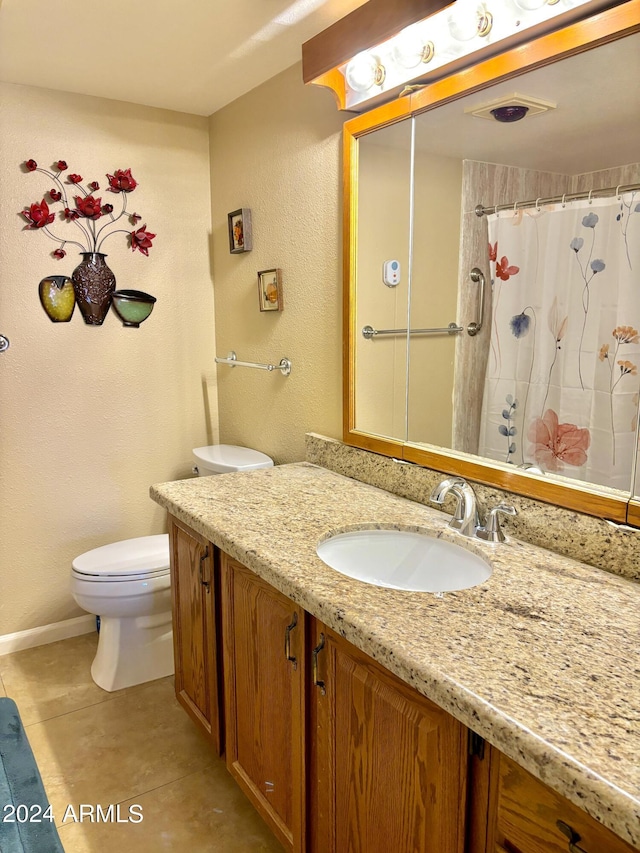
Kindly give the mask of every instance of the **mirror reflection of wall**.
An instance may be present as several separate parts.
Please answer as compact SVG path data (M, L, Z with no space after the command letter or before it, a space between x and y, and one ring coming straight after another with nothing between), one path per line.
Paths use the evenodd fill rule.
M457 275L460 238L460 192L462 181L462 164L459 159L443 154L432 154L424 144L424 130L416 119L412 277L410 316L410 329L431 328L444 329L457 321ZM417 442L429 435L430 443L449 447L452 441L452 393L457 335L441 332L411 335L409 349L407 440Z
M402 130L402 155L395 149L399 126L388 127L360 139L358 278L358 329L368 323L377 328L429 328L456 322L464 328L478 318L478 286L468 277L472 267L481 267L488 282L496 276L496 261L489 263L487 217L475 215L477 204L489 207L639 182L640 92L634 82L640 77L640 36L632 35L418 115L415 119L415 152L413 196L411 291L386 296L395 313L385 313L378 283L378 314L362 312L370 276L362 277L360 240L365 239L362 199L379 213L392 192L377 196L376 185L387 180L385 169L401 155L405 166L410 153L409 134ZM493 450L481 423L485 377L491 351L492 289L487 287L484 328L479 335L410 336L407 359L405 338L357 342L356 421L357 429L416 443L435 445L510 463L535 462L535 443L527 440L527 424L516 440L517 456L505 445ZM593 322L603 324L589 345L595 372L613 365L612 384L618 379L617 372L624 369L624 405L615 400L614 421L628 421L618 447L615 464L603 456L598 466L576 464L580 456L553 452L546 469L549 476L567 477L626 492L631 488L640 378L640 344L628 342L619 353L611 343L611 365L599 357L604 334L622 326L640 330L640 318L632 307L612 313L594 300ZM549 102L556 107L509 125L473 115L467 110L516 92ZM615 211L607 228L625 228L625 240L640 239L640 192L621 199L622 226ZM611 419L604 386L592 406L599 411L589 426L592 442ZM377 158L377 169L363 172L363 160L384 133L386 151ZM539 326L549 327L550 306L539 302ZM395 201L400 204L408 192L405 173ZM600 249L594 245L588 258L584 251L587 274ZM603 273L596 281L601 290L613 290ZM386 233L382 225L371 242L383 244ZM376 375L383 375L382 364L387 370L385 384L375 387ZM544 288L555 287L546 263ZM369 399L372 417L364 418L363 399ZM540 357L532 372L550 370ZM396 221L405 217L398 208L390 216ZM570 263L576 264L575 252L567 248ZM542 239L534 226L531 240ZM564 405L555 397L550 409ZM390 379L389 362L398 368ZM567 368L567 384L575 383ZM508 362L516 357L509 348Z
M369 325L377 330L406 329L409 301L409 259L411 224L410 220L412 177L412 118L360 139L358 162L359 181L358 188L357 274L357 330ZM389 334L374 340L367 340L359 333L357 338L356 375L356 422L359 430L373 434L406 439L406 391L407 345L406 334ZM400 263L400 282L391 288L383 283L383 263L395 259Z

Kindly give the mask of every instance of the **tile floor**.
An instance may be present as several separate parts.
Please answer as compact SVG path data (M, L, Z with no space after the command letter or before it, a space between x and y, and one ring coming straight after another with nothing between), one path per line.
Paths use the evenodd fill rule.
M0 696L8 695L16 701L47 792L66 853L159 853L163 851L198 853L282 853L282 849L227 772L223 760L214 755L174 697L172 677L111 693L99 689L90 678L90 668L97 642L97 635L85 635L0 657ZM125 820L133 803L142 807L141 822L98 822L61 821L69 804L78 815L80 804L106 806L120 804L120 819Z

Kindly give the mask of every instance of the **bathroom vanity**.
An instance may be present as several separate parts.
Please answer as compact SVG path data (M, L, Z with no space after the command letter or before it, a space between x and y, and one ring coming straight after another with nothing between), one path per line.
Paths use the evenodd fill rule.
M640 850L640 772L637 759L637 722L640 712L637 683L638 585L581 563L512 539L498 545L464 541L447 528L448 515L311 464L303 463L248 473L168 483L152 487L151 496L170 513L177 697L220 754L225 752L227 767L285 847L297 851L426 851L430 853L543 853L576 850L605 853ZM382 588L347 578L325 565L315 553L319 541L338 532L366 527L418 530L468 546L489 561L493 571L488 581L470 589L437 595Z

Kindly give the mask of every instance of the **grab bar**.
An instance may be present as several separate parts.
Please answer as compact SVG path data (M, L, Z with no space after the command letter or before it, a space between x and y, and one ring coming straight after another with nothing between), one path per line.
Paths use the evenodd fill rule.
M450 323L448 327L443 327L420 329L389 329L377 330L369 325L364 326L362 330L362 334L365 339L370 340L377 336L394 335L407 334L408 330L410 335L423 334L439 334L446 333L450 335L463 331L463 328L455 323Z
M453 322L446 327L440 327L417 329L386 329L378 330L369 325L363 327L362 334L365 339L370 340L378 336L403 335L418 335L425 334L429 335L444 334L452 335L464 331L463 327ZM485 277L481 270L477 267L470 270L470 277L473 282L479 283L478 315L478 321L470 323L467 327L467 333L471 336L475 336L481 331L484 321L485 286L486 282Z
M269 371L280 370L285 377L290 375L292 366L291 361L287 358L282 358L278 364L269 364L239 361L234 350L230 351L226 357L215 357L215 362L221 364L226 364L232 367L240 366L265 370Z
M485 277L481 270L477 267L470 270L470 277L472 281L479 284L479 317L478 322L473 322L468 325L467 331L470 336L475 336L482 328L484 320L484 315Z

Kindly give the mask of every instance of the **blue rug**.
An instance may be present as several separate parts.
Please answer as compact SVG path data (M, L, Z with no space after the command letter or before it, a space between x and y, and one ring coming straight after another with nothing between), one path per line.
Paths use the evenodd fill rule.
M64 853L54 822L54 817L50 810L43 783L14 700L0 697L0 853Z

